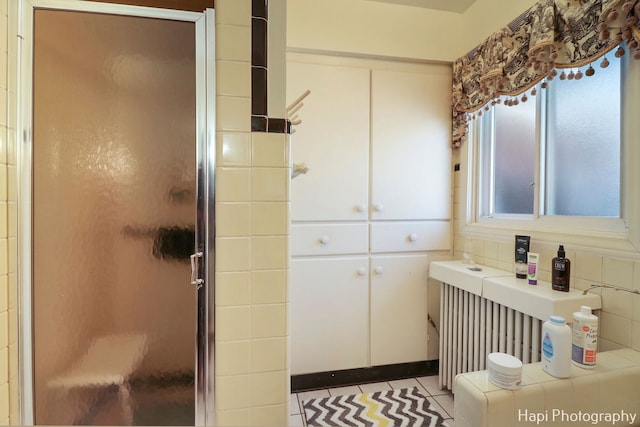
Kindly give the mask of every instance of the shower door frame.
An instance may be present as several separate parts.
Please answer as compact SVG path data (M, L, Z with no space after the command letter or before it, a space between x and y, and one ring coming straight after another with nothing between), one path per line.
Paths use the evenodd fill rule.
M195 426L215 426L214 391L214 260L215 230L214 226L215 152L215 13L213 9L208 9L202 13L76 0L18 0L17 57L17 114L16 132L18 207L18 343L19 365L18 381L20 416L19 425L34 425L34 399L32 265L32 180L33 166L32 159L34 10L39 9L97 13L190 22L195 24L196 102L196 211L194 253L203 253L192 275L203 281L196 285L189 284L189 278L185 276L185 291L197 291L196 313L195 362Z

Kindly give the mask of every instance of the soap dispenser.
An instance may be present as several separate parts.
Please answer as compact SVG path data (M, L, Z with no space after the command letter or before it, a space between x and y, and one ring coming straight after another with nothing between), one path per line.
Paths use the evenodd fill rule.
M569 292L570 286L570 260L566 258L565 250L563 245L560 245L557 253L557 257L554 257L552 261L552 289L559 291Z

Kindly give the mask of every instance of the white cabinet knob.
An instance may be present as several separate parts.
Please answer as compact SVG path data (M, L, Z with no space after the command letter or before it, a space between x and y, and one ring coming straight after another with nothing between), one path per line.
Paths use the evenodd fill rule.
M380 204L376 204L375 206L374 204L374 210L377 212L382 212L384 209L384 205Z
M384 268L382 266L378 266L374 268L376 269L374 270L377 275L381 275L384 271Z
M326 235L323 235L319 240L319 241L322 245L326 245L327 244L330 242L330 237Z
M358 276L365 276L367 272L367 269L364 267L359 267L357 271Z
M416 233L412 233L408 236L408 240L412 242L415 242L417 240L418 236Z
M367 205L365 204L360 204L356 206L355 209L358 212L365 212L367 208Z

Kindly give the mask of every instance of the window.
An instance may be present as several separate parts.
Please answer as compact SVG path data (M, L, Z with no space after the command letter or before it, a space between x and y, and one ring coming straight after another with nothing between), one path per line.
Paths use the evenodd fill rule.
M499 103L477 120L479 132L478 181L479 202L478 217L522 216L529 218L544 216L571 216L621 218L621 126L623 82L622 71L626 62L615 60L606 69L599 68L595 75L577 80L556 78L550 82L547 89L536 88L538 95L515 106L509 106Z
M504 239L523 232L541 241L584 245L602 250L638 251L640 247L640 194L636 190L640 184L640 147L637 143L640 125L640 62L626 58L614 59L604 70L594 63L595 75L577 80L554 78L544 90L538 84L536 97L527 92L528 100L511 107L499 103L471 122L469 144L460 157L463 173L461 189L466 198L462 200L460 215L466 219L459 231L479 237Z
M563 215L609 217L620 217L620 184L621 170L620 166L621 120L621 61L611 61L610 66L597 72L594 76L576 81L553 80L547 95L546 159L545 178L546 189L542 211L543 215Z
M532 215L534 210L534 188L532 184L535 176L536 124L536 105L535 101L522 103L514 107L509 107L503 104L496 104L492 112L483 116L482 123L480 174L482 190L481 216L493 216L497 214L527 214Z

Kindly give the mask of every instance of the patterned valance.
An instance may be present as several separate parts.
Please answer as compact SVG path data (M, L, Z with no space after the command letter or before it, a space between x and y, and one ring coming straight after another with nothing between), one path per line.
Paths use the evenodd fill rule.
M614 56L619 58L627 52L640 61L640 0L541 0L506 27L495 33L466 55L456 60L453 65L453 146L458 149L466 139L469 119L475 117L474 111L481 115L483 107L488 109L488 104L499 102L498 98L503 95L513 97L506 102L511 106L527 99L527 91L541 81L554 79L558 73L557 69L576 68L589 65L584 75L591 76L596 71L590 64L616 48ZM561 71L560 78L581 79L584 72L571 70L568 74ZM608 61L605 55L599 66L607 67ZM541 85L546 88L546 81ZM535 95L535 88L531 94Z

